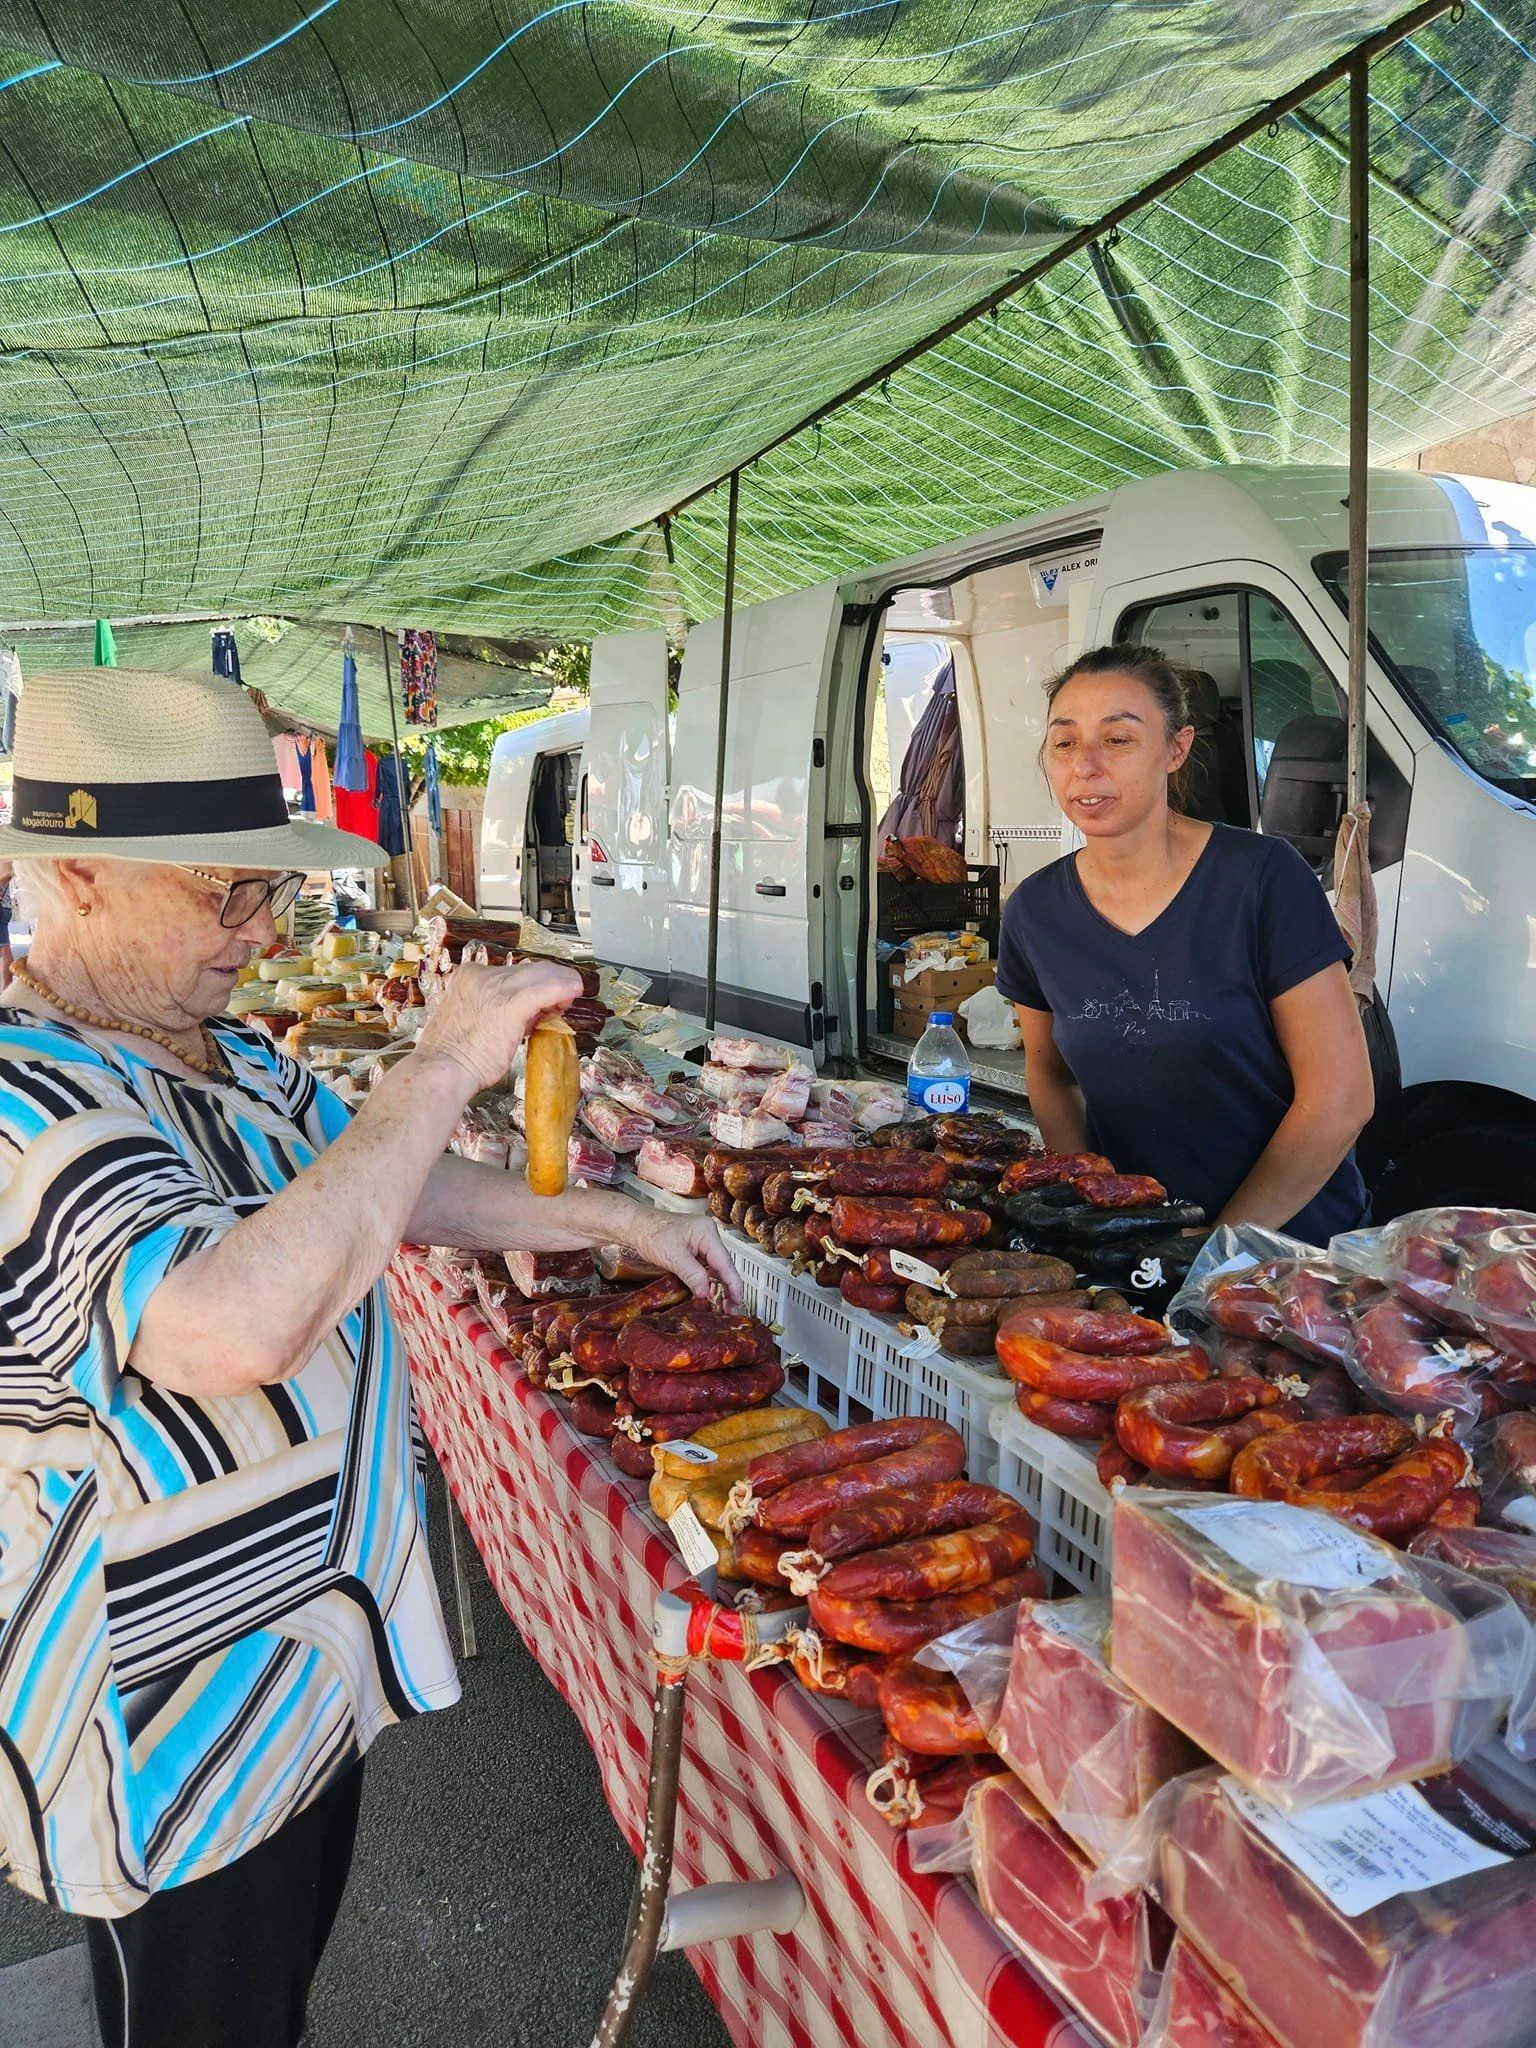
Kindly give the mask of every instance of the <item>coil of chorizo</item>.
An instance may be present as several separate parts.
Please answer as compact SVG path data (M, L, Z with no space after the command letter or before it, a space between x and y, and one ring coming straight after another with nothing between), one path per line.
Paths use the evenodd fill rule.
M884 1314L895 1314L901 1310L907 1291L900 1282L888 1284L872 1281L857 1267L847 1267L840 1276L839 1289L842 1297L850 1306Z
M1412 1428L1400 1418L1382 1414L1360 1414L1330 1420L1298 1423L1286 1430L1248 1445L1235 1457L1229 1476L1230 1491L1244 1498L1283 1499L1313 1479L1369 1463L1396 1458L1416 1442Z
M702 1306L656 1313L624 1324L618 1339L618 1356L625 1366L651 1373L695 1373L776 1362L778 1351L771 1329L754 1316L725 1314Z
M940 1535L919 1536L849 1557L834 1565L819 1584L828 1592L847 1599L921 1600L982 1587L1025 1567L1034 1553L1033 1523L1018 1506L1009 1517Z
M723 1414L767 1403L784 1384L784 1368L775 1361L697 1372L629 1370L629 1394L641 1413Z
M1293 1403L1286 1418L1264 1413L1286 1403L1281 1384L1250 1376L1136 1389L1122 1398L1115 1413L1115 1435L1127 1454L1153 1472L1207 1479L1221 1479L1244 1444L1271 1429L1282 1428L1297 1416Z
M762 1498L790 1484L911 1447L923 1441L935 1425L923 1417L904 1416L847 1426L816 1439L764 1452L750 1463L747 1475L755 1494Z
M823 1515L876 1493L918 1482L958 1477L965 1463L964 1441L950 1424L924 1420L920 1434L882 1455L795 1481L758 1500L756 1519L772 1533L804 1539L811 1525ZM749 1470L749 1483L756 1492L755 1463Z
M1166 1199L1167 1189L1153 1177L1144 1175L1124 1175L1108 1172L1077 1170L1071 1176L1071 1182L1093 1207L1100 1209L1147 1208L1162 1205Z
M573 1427L581 1434L601 1439L612 1438L616 1430L617 1410L615 1399L606 1391L596 1386L586 1386L577 1390L570 1401L567 1412Z
M574 1363L582 1369L603 1370L616 1362L618 1334L625 1324L639 1317L669 1309L689 1299L688 1288L676 1276L665 1274L624 1296L600 1304L583 1315L572 1331L570 1349Z
M755 1526L740 1530L733 1540L734 1559L741 1575L756 1583L783 1590L785 1579L779 1568L779 1559L793 1547Z
M913 1754L952 1756L989 1753L990 1745L979 1717L956 1678L946 1672L929 1669L908 1654L887 1659L876 1686L879 1709L890 1737Z
M929 1246L974 1243L987 1233L991 1220L984 1211L920 1206L918 1200L884 1200L872 1197L840 1196L834 1198L831 1213L832 1232L838 1242L850 1246L882 1246L920 1249Z
M892 1261L894 1252L902 1256L899 1247L868 1247L863 1250L861 1269L866 1279L879 1284L907 1286L910 1277L898 1273ZM942 1274L963 1257L970 1255L964 1246L931 1247L922 1254L923 1261Z
M1112 1174L1114 1169L1111 1161L1102 1155L1084 1152L1073 1154L1043 1153L1016 1160L1006 1170L1000 1183L1000 1192L1005 1195L1028 1193L1040 1187L1066 1183L1076 1174Z
M1000 1325L999 1339L1038 1340L1078 1352L1106 1356L1157 1353L1168 1349L1172 1340L1165 1324L1132 1313L1112 1313L1097 1309L1066 1309L1023 1302L1012 1308Z
M1416 1445L1359 1488L1343 1493L1296 1487L1285 1496L1291 1505L1319 1508L1369 1533L1393 1543L1405 1543L1465 1484L1470 1467L1466 1451L1448 1437Z
M805 1542L819 1559L828 1563L912 1537L943 1534L1008 1517L1011 1512L1022 1512L1016 1499L996 1488L982 1483L955 1479L914 1485L901 1492L874 1493L854 1506L830 1512L811 1524Z
M961 1299L1000 1299L1015 1303L1019 1297L1056 1294L1075 1290L1075 1271L1066 1261L1026 1251L984 1249L964 1252L946 1269L947 1290Z
M828 1593L819 1585L808 1594L811 1616L819 1631L853 1647L891 1654L914 1651L935 1638L1023 1598L1043 1595L1046 1583L1042 1573L1032 1566L969 1591L914 1601L852 1600Z
M818 1194L887 1197L936 1196L943 1193L951 1175L947 1163L935 1153L859 1147L846 1149L791 1168L797 1182L814 1187Z
M1020 1337L1000 1328L996 1345L998 1360L1009 1377L1062 1400L1112 1402L1139 1387L1210 1378L1209 1359L1198 1345L1149 1354L1091 1355L1038 1339Z
M1021 1415L1054 1434L1080 1440L1093 1441L1113 1436L1115 1403L1062 1399L1024 1384L1015 1386L1015 1403Z
M857 1707L878 1705L878 1681L889 1660L822 1639L810 1630L793 1630L789 1636L791 1665L798 1679L807 1689L825 1696L845 1698Z

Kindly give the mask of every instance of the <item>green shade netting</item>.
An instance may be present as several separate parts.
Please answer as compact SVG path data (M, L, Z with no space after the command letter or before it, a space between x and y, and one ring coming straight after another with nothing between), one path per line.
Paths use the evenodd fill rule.
M151 10L81 0L0 0L0 617L14 621L219 609L501 632L521 627L570 634L704 617L720 602L723 493L672 522L670 557L656 516L1002 285L1062 240L1402 13L1382 0L837 0L767 0L749 13L626 0L168 0ZM744 477L740 593L755 599L992 525L1167 466L1339 459L1345 432L1344 88L1338 85L1129 220L1113 245L1077 256L832 419L764 459ZM1536 337L1526 241L1536 214L1536 5L1473 5L1421 31L1374 67L1373 454L1382 461L1536 405Z

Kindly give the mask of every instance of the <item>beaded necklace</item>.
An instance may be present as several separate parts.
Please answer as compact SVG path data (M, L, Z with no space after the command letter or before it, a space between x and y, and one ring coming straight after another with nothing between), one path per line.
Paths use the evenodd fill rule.
M182 1049L166 1034L154 1028L98 1015L72 1003L58 994L25 965L17 963L12 970L12 978L73 1021L104 1032L138 1037L156 1045L207 1079L222 1081L231 1078L228 1063L220 1046L206 1025L200 1027L205 1054L201 1058Z

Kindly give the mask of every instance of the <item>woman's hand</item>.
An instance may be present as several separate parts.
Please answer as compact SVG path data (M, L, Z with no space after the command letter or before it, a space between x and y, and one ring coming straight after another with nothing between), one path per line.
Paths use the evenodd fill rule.
M582 993L582 977L572 968L548 960L495 968L458 965L447 981L443 997L420 1036L417 1051L448 1056L467 1071L476 1092L504 1081L517 1051L540 1016L563 1010Z
M637 1205L625 1237L633 1249L656 1265L674 1273L699 1297L723 1296L723 1305L734 1310L741 1302L741 1278L711 1218L670 1214Z

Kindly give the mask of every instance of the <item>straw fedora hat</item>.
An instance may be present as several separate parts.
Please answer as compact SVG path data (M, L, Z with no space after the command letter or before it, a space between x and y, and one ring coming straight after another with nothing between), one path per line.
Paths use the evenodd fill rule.
M271 738L258 711L239 685L225 678L97 668L46 673L28 679L18 702L13 767L12 825L0 828L0 858L21 859L70 855L304 871L384 866L388 857L377 843L327 825L289 819Z

